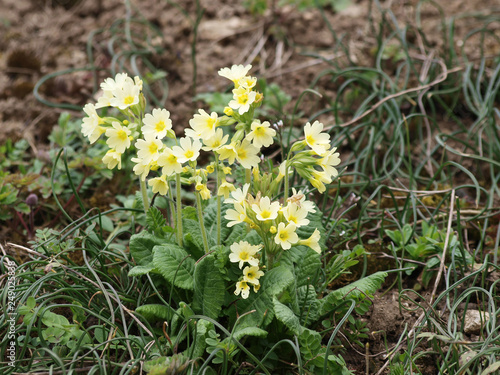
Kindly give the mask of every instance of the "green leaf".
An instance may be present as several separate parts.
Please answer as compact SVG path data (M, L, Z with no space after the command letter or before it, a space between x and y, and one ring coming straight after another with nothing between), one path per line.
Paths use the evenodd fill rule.
M308 323L314 322L318 320L320 316L319 311L321 305L321 301L317 299L317 295L315 290L312 285L305 285L297 288L297 298L300 311L300 316L301 324L307 327Z
M379 289L387 276L387 272L378 272L356 281L337 290L333 291L321 300L320 315L326 314L338 305L341 301L348 300L353 300L357 302L364 300L367 294L369 296Z
M142 265L146 266L150 264L153 260L153 256L152 249L157 245L162 245L165 241L146 231L140 233L132 236L129 244L130 252L135 261L138 265Z
M297 286L303 286L311 283L311 280L315 278L321 267L321 262L320 255L310 248L305 246L295 246L284 252L281 262L290 266L293 264L295 265L295 270Z
M101 226L104 231L111 232L114 230L114 226L113 222L108 216L102 215L101 217L100 215L101 225ZM99 223L99 219L96 219L96 222Z
M283 292L286 288L294 282L293 274L289 268L285 266L279 266L267 272L261 279L262 285L257 293L251 292L248 299L243 299L237 302L237 310L240 315L255 309L256 311L245 316L240 319L238 325L238 329L249 327L258 327L265 328L272 320L274 316L273 301L273 297L278 295Z
M203 238L201 232L200 224L196 221L191 219L183 219L184 248L188 250L191 255L196 259L201 258L205 253L203 242Z
M182 248L173 244L168 244L161 246L155 246L153 250L153 262L156 268L167 281L180 288L193 290L194 286L193 273L194 275L194 261L190 255Z
M279 302L277 298L274 296L273 301L274 312L277 319L281 322L295 335L299 335L302 330L299 319L289 307Z
M321 336L318 332L308 329L304 329L298 338L300 346L300 351L305 360L309 361L316 357L319 353L321 349Z
M142 265L136 266L130 269L128 273L129 278L130 277L135 277L144 275L149 273L155 269L155 267L153 263L152 262L147 265Z
M156 304L147 304L149 305L144 305L137 307L135 311L140 314L144 316L148 321L166 321L170 322L176 311L171 307L166 305Z
M26 307L31 310L35 308L36 304L36 301L34 297L33 296L29 296L27 299L26 303Z
M193 309L210 318L217 319L221 310L224 300L225 288L224 281L220 273L218 268L215 264L215 256L209 255L204 257L196 263L194 273L194 292Z
M241 329L237 329L233 334L233 338L237 340L239 340L245 336L262 337L266 337L268 334L268 332L262 329L255 327L248 327Z
M163 227L167 224L165 218L161 212L157 207L152 206L148 210L146 216L146 222L148 229L152 232L161 232Z

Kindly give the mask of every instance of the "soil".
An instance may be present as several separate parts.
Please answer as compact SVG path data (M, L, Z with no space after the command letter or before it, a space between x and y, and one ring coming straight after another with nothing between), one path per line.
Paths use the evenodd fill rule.
M181 131L201 104L193 100L193 94L227 90L227 82L217 74L218 69L235 64L253 64L252 74L267 79L267 83L277 83L283 91L290 95L293 103L321 72L330 67L329 62L333 60L342 67L350 61L360 65L372 66L374 58L374 49L377 45L377 21L382 15L381 10L391 10L401 27L409 25L422 28L429 44L438 51L445 43L440 30L442 19L438 8L428 2L413 0L398 1L352 0L347 8L338 12L328 7L322 12L316 9L297 10L294 6L286 5L267 10L260 16L253 15L238 1L200 0L198 12L195 0L182 0L176 3L166 0L1 0L0 5L0 145L23 138L29 141L34 158L49 147L48 136L62 111L69 111L75 116L82 116L80 108L86 103L95 99L95 84L115 72L126 69L134 76L133 65L126 57L133 43L136 48L147 46L142 52L145 59L138 59L137 68L140 73L148 72L147 61L166 73L169 94L163 99L161 90L153 85L152 90L160 98L159 104L170 111L176 131ZM374 374L384 361L381 354L385 349L381 332L386 335L389 347L395 343L406 323L410 328L416 319L415 313L400 313L395 293L375 297L374 307L366 317L371 334L370 358L371 370ZM479 56L473 40L466 40L467 34L474 26L459 15L475 12L490 15L498 5L498 1L436 0L447 20L455 19L455 38L452 42L458 52L466 39L465 51L469 60ZM348 364L359 373L365 373L363 356L354 354ZM334 51L335 37L344 39L348 49ZM132 41L126 39L127 17L132 17L130 24ZM493 39L490 46L492 53L500 52L499 42ZM421 4L421 25L416 24L417 5ZM323 87L322 95L336 95L329 87ZM196 36L193 29L198 14L201 18ZM326 115L321 121L331 125L334 120ZM196 51L196 72L192 59L192 48ZM114 60L110 50L120 58ZM498 22L495 31L498 35Z

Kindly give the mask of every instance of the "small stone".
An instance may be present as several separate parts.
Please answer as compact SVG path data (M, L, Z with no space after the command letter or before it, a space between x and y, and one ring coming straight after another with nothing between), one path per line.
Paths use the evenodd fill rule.
M464 332L468 334L475 334L479 333L482 327L487 323L490 318L489 312L481 312L477 310L468 310L465 315L464 322L465 320L464 328Z

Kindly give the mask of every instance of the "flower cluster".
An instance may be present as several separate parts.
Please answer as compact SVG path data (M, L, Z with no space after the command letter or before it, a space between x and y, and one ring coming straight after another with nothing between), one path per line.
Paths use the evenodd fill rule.
M248 192L249 188L249 184L245 184L242 189L239 188L231 193L231 198L226 199L225 203L233 204L233 208L227 210L225 218L229 221L228 225L229 227L242 223L246 223L253 229L257 231L267 245L266 248L269 253L274 254L278 253L281 249L286 250L290 249L294 245L307 245L320 254L319 237L319 231L316 230L310 238L306 240L300 240L296 232L296 228L310 224L307 218L309 212L315 212L314 205L311 201L306 200L304 194L300 191L293 190L293 196L288 199L285 206L278 201L272 202L268 196L261 196L259 192L255 198Z
M229 256L229 261L240 264L239 265L240 270L246 262L250 264L243 269L243 275L236 284L235 296L240 294L244 299L248 298L250 290L250 285L253 286L254 292L258 291L260 287L259 278L265 274L259 267L259 259L258 252L262 249L262 245L252 245L245 241L241 241L230 246L231 252Z
M101 85L102 95L95 104L88 104L83 108L87 116L82 121L82 133L94 144L104 133L109 150L102 159L109 169L121 168L122 156L132 146L137 153L131 159L134 173L139 177L145 207L147 211L147 184L155 194L166 195L173 180L177 186L176 229L178 245L182 246L182 214L180 184L192 184L196 193L198 217L206 254L210 249L203 223L202 200L210 199L214 190L217 200L217 245L221 245L220 233L222 196L225 203L232 204L225 214L229 227L243 223L258 233L262 241L261 245L252 245L245 241L235 242L230 247L229 261L238 264L242 274L236 282L235 294L245 299L249 297L251 286L256 293L260 287L260 278L264 276L264 269L272 268L274 259L293 246L305 245L320 253L320 234L317 228L308 239L300 239L296 228L308 226L310 222L308 215L315 212L314 204L306 199L305 194L292 188L293 195L288 199L288 179L293 170L306 179L322 194L338 173L336 166L340 163L339 154L330 144L330 135L324 131L324 125L317 121L304 125L304 139L296 142L290 147L288 155L278 168L262 174L259 169L261 149L272 145L277 134L269 122L255 119L253 114L263 101L263 95L256 90L257 78L248 75L252 65L235 65L219 70L219 75L230 80L234 84L233 95L222 115L200 109L189 122L189 127L184 130L184 136L178 139L173 131L169 113L166 109L156 108L145 114L146 103L142 91L142 82L138 77L130 78L126 73L119 73L114 78L107 78ZM234 181L230 176L235 163L245 168L245 186L238 188L233 185ZM123 115L123 120L113 117L99 117L97 108L112 107ZM201 152L212 152L214 161L203 167L197 165ZM283 202L276 200L283 180L285 185ZM227 130L233 124L234 129Z
M316 120L312 125L308 122L304 127L304 140L295 142L290 149L291 152L302 150L286 161L286 166L295 168L299 174L310 182L313 187L317 188L320 193L324 193L326 189L325 185L330 184L334 178L339 174L335 166L339 165L341 161L335 147L330 148L330 135L323 132L324 125ZM303 149L309 147L308 151Z

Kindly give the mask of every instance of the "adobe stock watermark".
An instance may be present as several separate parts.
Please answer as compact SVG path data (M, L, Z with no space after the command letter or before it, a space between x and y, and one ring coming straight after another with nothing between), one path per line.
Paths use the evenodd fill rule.
M7 334L7 342L6 357L8 364L8 366L15 367L16 355L16 324L17 318L16 307L16 294L15 290L16 282L16 263L4 257L6 263L7 275L7 285L6 289L7 295L7 308L5 309L6 319L8 325Z

